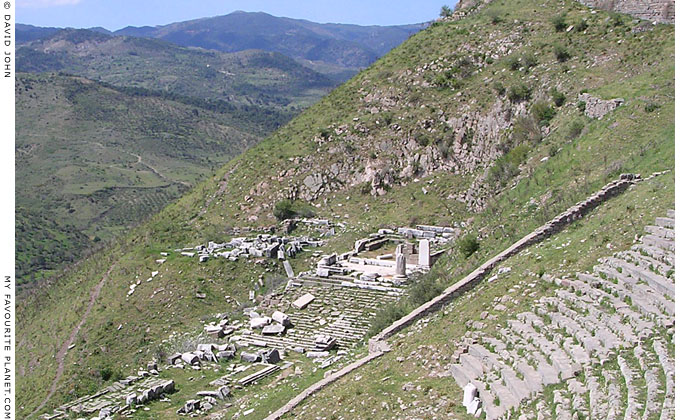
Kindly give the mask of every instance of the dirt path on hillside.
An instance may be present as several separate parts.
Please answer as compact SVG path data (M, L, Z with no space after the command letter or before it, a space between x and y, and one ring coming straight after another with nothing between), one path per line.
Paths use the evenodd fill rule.
M56 356L58 363L56 375L52 383L48 394L44 400L27 418L30 418L40 412L56 391L58 383L64 371L64 361L66 354L89 315L99 295L102 288L109 277L115 265L114 262L100 281L91 291L89 301L86 309L80 321L75 327L67 340L62 345Z

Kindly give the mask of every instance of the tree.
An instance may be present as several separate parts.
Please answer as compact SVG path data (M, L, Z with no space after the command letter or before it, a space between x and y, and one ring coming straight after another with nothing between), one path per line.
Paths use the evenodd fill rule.
M440 16L445 18L448 17L452 16L453 12L451 8L449 6L445 5L441 8Z
M290 218L294 217L296 213L293 208L292 202L289 200L282 200L275 204L273 213L276 218L281 221Z

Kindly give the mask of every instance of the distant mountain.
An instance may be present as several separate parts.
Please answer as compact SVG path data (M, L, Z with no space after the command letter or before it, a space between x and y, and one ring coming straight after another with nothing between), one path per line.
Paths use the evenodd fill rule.
M88 30L66 29L24 44L17 49L17 62L19 72L63 72L82 76L120 86L158 90L191 97L219 100L242 105L283 106L294 106L298 108L311 104L335 86L336 82L280 53L252 50L235 53L227 53L182 47L163 40L109 35L105 33Z
M223 16L186 21L155 27L129 27L116 31L114 34L163 39L184 46L192 46L228 52L234 52L251 49L279 52L323 71L327 68L331 68L330 73L344 72L349 75L367 66L423 28L425 24L418 24L398 26L363 26L344 24L321 24L308 21L273 16L266 13L252 13L239 11Z
M61 30L61 28L47 27L39 27L31 25L23 24L17 24L15 28L15 32L16 40L17 44L20 45L38 39L49 37L53 35Z
M363 26L347 24L323 24L302 20L272 16L266 13L237 11L227 15L186 21L159 26L128 27L112 32L100 27L90 28L92 32L109 35L162 39L181 46L196 47L230 53L248 50L258 50L281 53L318 72L322 73L339 82L343 82L426 26L424 23L398 26ZM45 28L22 24L17 24L17 43L21 45L38 40L44 40L58 34L62 28Z

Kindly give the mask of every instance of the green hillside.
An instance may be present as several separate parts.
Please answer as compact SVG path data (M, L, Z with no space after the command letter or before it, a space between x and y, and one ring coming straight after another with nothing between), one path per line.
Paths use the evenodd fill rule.
M626 171L648 175L667 170L671 172L643 183L602 206L544 244L537 259L520 254L509 261L513 274L485 284L437 314L427 330L408 329L391 341L395 350L322 391L295 412L295 418L392 418L463 415L459 389L445 371L455 340L464 334L467 320L476 320L486 308L520 282L528 272L564 275L590 269L598 257L629 248L646 224L674 206L674 26L652 26L626 16L588 9L572 1L495 1L469 12L468 17L443 19L414 36L252 148L219 169L215 175L108 248L82 262L47 288L37 290L18 307L18 344L26 350L18 355L20 415L31 413L46 396L58 368L55 355L84 315L91 291L101 282L100 294L64 360L64 371L44 411L111 384L114 378L100 373L105 369L126 376L152 358L169 354L173 338L182 333L199 334L204 323L222 311L240 319L242 309L250 305L247 289L255 287L258 295L268 291L256 278L282 277L282 267L270 259L263 266L248 260L229 262L212 259L204 264L181 257L171 257L160 267L155 261L163 251L231 238L231 228L275 226L274 205L284 199L299 208L309 203L317 216L346 224L324 246L323 253L349 251L354 240L384 227L428 224L457 226L465 238L477 238L480 248L471 254L460 240L420 282L437 291L458 280L497 253ZM263 418L325 374L307 363L301 373L266 379L244 390L233 391L232 406L217 405L212 412L226 419L254 409L241 418ZM172 418L178 408L220 374L210 369L199 372L171 369L163 374L174 378L180 390L167 402L154 402L136 413L137 418ZM623 98L622 105L593 117L585 93L601 100ZM420 302L403 299L396 311L380 312L378 326L385 326ZM540 282L533 295L509 306L509 316L554 290ZM130 284L160 269L155 281L141 283L134 295L126 297ZM317 260L302 256L291 262L298 272ZM348 357L365 354L365 342ZM566 254L561 243L572 243ZM402 386L413 381L413 391Z

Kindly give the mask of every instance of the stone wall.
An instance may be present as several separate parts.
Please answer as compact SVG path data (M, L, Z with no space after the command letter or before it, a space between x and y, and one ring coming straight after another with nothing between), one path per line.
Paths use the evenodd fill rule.
M663 23L668 23L675 24L675 0L578 0L581 4L594 8L618 12L628 14L641 19Z

